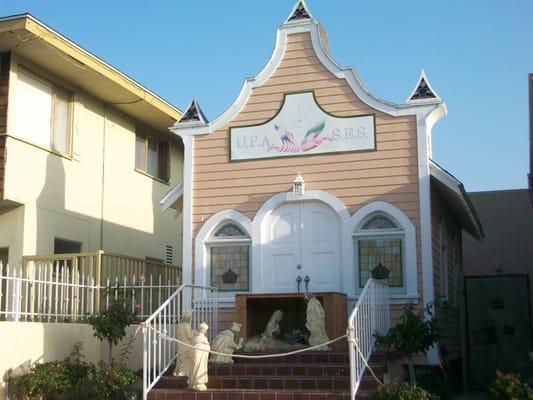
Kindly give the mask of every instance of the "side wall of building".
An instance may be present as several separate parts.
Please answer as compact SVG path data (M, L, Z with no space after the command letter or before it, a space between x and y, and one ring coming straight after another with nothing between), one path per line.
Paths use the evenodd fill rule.
M436 315L438 319L440 332L439 350L444 360L451 361L461 358L461 340L459 308L460 304L462 272L461 259L462 250L461 231L441 195L437 191L432 190L431 198L432 218L432 252L434 275L434 290L436 302ZM446 278L447 282L443 283Z
M5 156L5 150L6 137L5 135L7 127L8 98L9 84L10 53L1 56L0 59L0 202L3 198L4 192Z

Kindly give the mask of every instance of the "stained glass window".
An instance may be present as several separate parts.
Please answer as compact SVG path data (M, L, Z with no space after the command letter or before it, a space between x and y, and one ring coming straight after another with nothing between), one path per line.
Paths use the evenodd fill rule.
M378 229L396 229L398 228L396 224L384 215L379 214L373 216L366 221L363 225L361 229L365 230Z
M211 277L212 285L216 287L221 291L239 291L248 290L249 286L249 244L244 245L218 246L211 246Z
M403 285L402 262L402 238L386 238L366 239L358 239L359 267L359 288L363 288L367 281L371 276L371 271L381 263L384 266L390 270L388 281L390 287L399 287Z
M416 90L412 96L411 95L411 100L424 99L432 98L436 98L436 96L430 88L424 78L422 78Z
M223 225L216 231L216 232L214 236L217 237L230 237L241 236L245 237L247 236L240 227L239 227L235 224L231 223L227 223Z
M358 287L362 289L371 275L372 270L380 264L387 268L390 272L388 279L388 283L390 287L403 287L404 283L403 247L404 233L401 227L390 217L379 212L368 217L354 234L357 258L358 278Z
M306 19L310 19L310 15L309 14L305 8L302 2L299 2L299 3L295 10L291 16L288 20L290 21L297 20Z
M241 227L232 222L226 222L216 229L208 245L210 253L211 279L211 285L216 287L221 291L245 291L249 289L250 238Z

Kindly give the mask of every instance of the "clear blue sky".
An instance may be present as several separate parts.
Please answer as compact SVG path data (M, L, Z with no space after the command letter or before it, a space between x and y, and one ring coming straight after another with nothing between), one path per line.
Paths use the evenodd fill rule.
M533 1L465 0L436 1L420 0L399 1L307 0L311 12L327 29L331 53L339 64L355 67L368 88L379 97L401 103L409 95L423 67L434 88L447 103L449 113L433 129L433 158L465 183L467 191L525 188L528 165L528 105L527 74L533 70ZM119 69L182 110L193 96L197 98L208 118L212 119L225 110L238 94L244 78L256 75L267 61L273 48L276 27L284 21L294 4L293 0L245 1L204 0L200 1L86 1L0 0L0 15L29 12L67 37Z

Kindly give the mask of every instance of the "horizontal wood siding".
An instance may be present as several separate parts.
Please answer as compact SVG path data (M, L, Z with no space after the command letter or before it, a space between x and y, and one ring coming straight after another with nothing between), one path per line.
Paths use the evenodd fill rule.
M451 361L461 357L460 326L459 305L459 280L461 272L459 267L459 263L461 250L460 229L439 193L432 190L431 197L432 219L432 251L435 295L436 300L445 296L447 301L437 307L436 312L439 323L440 335L439 346L440 352L446 354L445 359ZM443 265L441 245L441 228L443 220L446 228L447 265ZM448 294L443 293L442 287L443 267L448 269Z
M274 74L262 85L254 89L242 110L228 125L208 135L194 137L193 216L193 238L206 220L215 213L227 209L239 210L252 220L261 205L274 194L291 190L293 179L299 171L303 174L308 190L318 189L327 191L341 200L352 214L367 203L378 200L390 202L403 211L411 220L417 229L417 243L420 244L419 197L416 120L414 116L393 117L371 108L357 97L344 79L337 78L322 65L313 51L309 33L289 34L286 52ZM286 92L315 91L316 100L324 110L336 116L353 116L365 114L376 114L376 151L336 154L327 154L233 162L229 162L229 128L264 123L278 112L282 104ZM419 272L419 292L422 293L422 278ZM419 270L421 257L420 247L418 247Z
M0 60L0 200L4 199L5 166L6 146L7 120L8 99L9 83L10 54L1 55Z

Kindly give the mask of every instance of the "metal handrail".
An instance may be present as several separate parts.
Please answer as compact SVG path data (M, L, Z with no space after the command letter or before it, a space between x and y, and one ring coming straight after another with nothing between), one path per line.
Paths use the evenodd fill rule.
M350 380L350 385L351 399L354 400L364 374L369 359L373 351L376 339L373 333L377 332L383 335L387 333L390 325L390 310L388 286L386 281L370 278L367 282L348 320L349 340Z
M143 399L147 400L149 392L179 356L176 342L167 340L164 335L176 338L177 325L181 318L183 311L189 309L193 309L193 319L192 324L197 327L200 322L206 322L210 328L208 334L209 339L213 340L214 336L218 330L218 290L213 287L188 284L183 284L176 289L142 325L143 335Z

